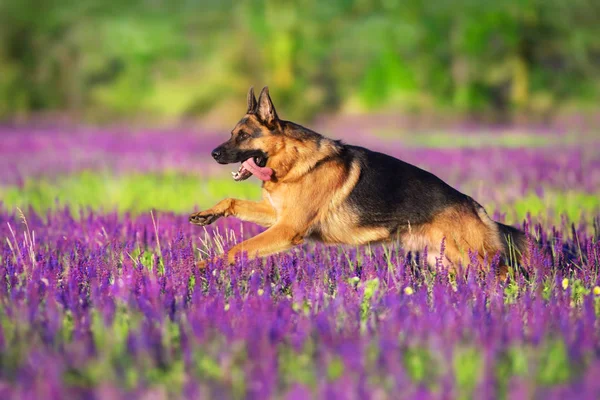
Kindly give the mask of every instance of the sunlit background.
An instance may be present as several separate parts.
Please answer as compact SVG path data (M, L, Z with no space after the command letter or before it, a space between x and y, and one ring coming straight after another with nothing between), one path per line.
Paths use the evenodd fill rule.
M68 0L63 1L5 0L0 5L0 116L22 118L42 113L62 113L104 122L120 117L158 119L201 118L214 112L227 119L239 115L248 86L268 84L287 117L305 119L329 113L378 111L490 116L504 122L519 116L552 120L558 114L594 109L599 96L600 30L597 21L600 6L594 1L534 1L506 0L494 2L440 0L432 2L410 1L252 1Z
M5 122L2 129L2 192L5 204L25 206L31 204L41 210L60 202L93 207L188 210L195 205L207 206L219 196L238 191L257 196L257 185L186 181L181 175L224 177L229 173L206 158L211 147L222 141L243 113L247 88L269 86L280 116L299 122L332 136L390 152L426 168L502 212L519 209L513 217L522 218L529 209L538 215L545 204L573 213L598 206L598 138L600 83L600 27L597 1L402 1L130 1L92 0L62 1L4 0L0 5L0 116ZM139 188L145 201L123 198L133 196L137 186L128 184L133 172L141 172L154 197ZM177 188L163 175L179 171ZM44 185L47 177L54 180L51 186Z
M274 0L0 0L0 398L80 397L117 398L131 394L156 398L268 398L347 397L357 393L376 393L375 398L395 398L401 387L420 399L443 392L454 398L573 396L598 398L600 287L599 268L600 180L600 2L596 0L321 0L284 1ZM344 141L382 151L426 169L481 203L496 220L524 228L542 249L528 267L533 281L516 276L506 288L475 277L450 282L394 247L349 249L308 244L264 262L198 272L195 261L260 232L258 227L228 217L205 229L188 224L187 215L227 197L260 199L260 180L233 181L229 173L238 166L219 166L209 155L245 113L247 89L268 86L279 116Z

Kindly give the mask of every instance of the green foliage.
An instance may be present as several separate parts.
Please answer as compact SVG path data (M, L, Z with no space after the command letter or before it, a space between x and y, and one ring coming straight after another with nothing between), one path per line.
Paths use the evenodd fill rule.
M463 349L457 349L454 356L453 367L456 380L460 393L460 398L472 398L474 390L480 381L481 376L483 369L483 360L481 355L477 349L473 348L467 348Z
M405 349L403 362L406 369L407 373L413 381L417 382L430 383L434 382L439 373L437 367L435 360L426 348L418 347Z
M333 381L341 377L344 373L344 366L343 362L340 358L336 357L331 360L327 367L327 378L331 381Z
M520 289L519 285L515 282L513 281L508 284L504 290L505 298L505 303L508 304L513 304L517 302L521 287Z
M509 210L507 206L501 207L503 211L514 213L519 219L525 216L529 213L534 216L537 215L545 216L552 212L556 216L563 214L567 215L570 219L574 220L578 219L584 214L592 215L600 209L600 198L595 194L582 193L574 191L560 192L549 190L541 197L533 193L531 193L516 201L511 205Z
M492 3L461 0L383 2L354 0L277 2L270 0L218 1L168 1L64 0L60 1L6 0L0 3L0 115L21 115L40 110L72 110L92 117L139 114L173 117L201 114L213 108L230 109L232 101L242 107L247 86L269 84L288 117L305 117L344 106L367 109L397 106L415 108L446 107L467 112L523 110L547 114L563 102L594 103L600 91L597 81L600 26L597 21L599 2L558 0L503 0Z
M195 367L197 371L198 376L209 378L207 379L219 380L223 379L224 373L217 361L205 354L200 351L196 351L194 354Z
M364 282L363 287L364 285L364 291L363 300L361 306L361 319L364 323L368 317L371 304L373 296L374 296L379 288L380 283L378 278L375 278Z
M279 351L279 370L280 376L286 384L290 385L297 382L312 387L316 385L317 379L315 365L313 344L308 340L302 351L298 353L288 346L280 346Z
M541 359L539 360L537 377L539 382L544 385L555 385L567 382L569 380L571 368L565 344L559 340L549 343L547 350L541 354Z
M78 210L90 208L96 210L117 210L121 212L141 213L156 209L183 213L192 211L196 208L207 208L223 198L235 196L250 199L258 199L260 195L260 185L254 182L236 182L230 179L208 178L175 173L149 174L134 174L118 176L111 176L100 173L85 172L61 178L54 181L29 179L21 186L0 187L0 194L4 207L11 208L17 207L24 208L31 207L38 212L44 213L49 209L66 206L72 207L74 214L78 215Z
M465 135L449 134L446 132L433 132L425 134L414 134L414 131L407 134L400 134L397 129L392 130L381 130L375 134L385 140L396 141L400 140L403 145L412 146L419 148L425 147L430 148L476 148L476 149L489 147L512 148L540 148L561 145L570 145L574 143L580 143L586 139L572 135L561 137L552 137L535 134L530 134L526 132L504 133L501 135L493 134Z
M88 209L137 213L148 212L153 209L181 213L190 213L195 209L204 209L227 197L235 197L253 200L260 199L261 186L254 181L236 182L228 178L208 178L170 172L158 174L132 174L117 176L101 173L84 172L51 180L41 179L29 179L21 186L0 186L0 196L3 208L12 209L16 207L23 209L30 207L42 215L51 209L69 206L76 218L82 210ZM485 204L492 213L496 208L519 221L529 213L534 217L552 218L564 214L575 220L583 214L592 214L600 210L600 201L598 196L574 191L562 192L546 190L542 197L532 193L512 202L504 201L500 204ZM367 295L374 287L367 286L365 290L365 300Z
M517 376L517 377L526 378L529 376L529 367L530 347L526 346L514 347L499 356L499 359L495 366L495 373L500 386L499 387L499 392L502 393L502 397L506 397L507 392L510 384L511 378Z

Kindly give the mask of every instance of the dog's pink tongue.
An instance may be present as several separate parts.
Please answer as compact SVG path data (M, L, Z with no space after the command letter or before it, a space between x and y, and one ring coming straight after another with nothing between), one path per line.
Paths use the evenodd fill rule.
M243 162L243 167L249 171L258 178L263 181L267 181L271 180L271 177L273 173L273 169L266 167L261 167L256 164L253 158L251 158Z

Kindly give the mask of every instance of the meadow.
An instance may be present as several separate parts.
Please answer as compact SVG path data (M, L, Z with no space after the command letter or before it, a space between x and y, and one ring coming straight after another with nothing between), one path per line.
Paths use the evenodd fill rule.
M600 386L600 135L594 130L472 127L459 130L415 132L396 125L375 126L369 122L351 121L346 125L322 126L324 134L386 152L431 171L484 205L495 219L524 229L528 233L532 258L524 267L528 276L515 270L506 283L475 273L476 265L465 266L467 272L453 277L442 268L426 266L423 255L408 254L396 243L363 247L331 246L309 243L285 253L254 261L241 259L233 268L217 262L200 271L195 263L261 231L260 227L228 218L202 229L187 222L187 215L225 197L260 198L260 183L254 178L237 184L228 176L233 167L219 165L210 160L209 151L226 138L228 133L190 128L159 130L124 128L2 126L0 130L0 395L2 399L67 398L282 398L416 398L599 398ZM499 259L488 260L492 272Z

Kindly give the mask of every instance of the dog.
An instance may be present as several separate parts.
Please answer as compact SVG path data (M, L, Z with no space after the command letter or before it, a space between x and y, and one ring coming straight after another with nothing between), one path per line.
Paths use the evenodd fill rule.
M284 251L309 240L332 244L362 245L367 243L397 240L406 251L428 250L427 263L436 265L436 258L444 247L444 264L455 272L459 265L467 266L474 255L481 266L499 252L503 260L495 272L504 280L509 270L507 259L518 259L527 251L525 234L520 230L492 220L481 205L470 197L456 190L431 173L388 155L327 138L298 124L279 118L266 86L256 100L252 87L247 94L247 112L232 130L230 139L213 150L211 155L219 164L242 163L232 174L235 181L242 181L253 175L262 180L263 200L258 202L229 198L221 201L212 208L189 215L189 222L202 226L215 222L218 218L232 216L267 227L265 231L232 247L226 254L227 262L231 264L245 252L249 258L262 257Z

